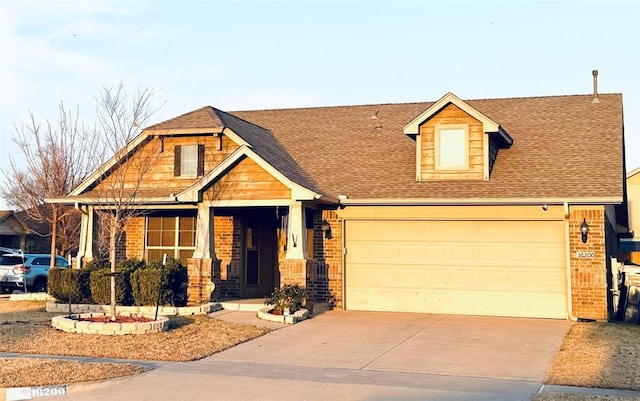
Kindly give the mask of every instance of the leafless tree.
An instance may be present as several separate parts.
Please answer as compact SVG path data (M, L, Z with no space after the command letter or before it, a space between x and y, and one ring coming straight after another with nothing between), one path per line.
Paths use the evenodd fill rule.
M111 318L115 319L116 313L115 280L117 257L117 245L121 241L127 222L132 218L142 215L145 211L141 207L141 198L144 198L144 187L149 173L156 165L160 152L160 141L154 138L141 136L141 129L156 110L152 107L152 90L141 88L134 92L127 91L122 84L114 88L104 88L97 100L97 111L98 123L104 148L114 156L97 171L103 178L91 191L98 215L99 228L107 232L111 275Z
M61 103L59 107L59 120L53 123L47 120L43 125L30 113L31 121L20 128L16 127L16 132L11 139L19 148L23 160L10 159L10 169L2 171L3 181L0 190L8 205L25 212L32 221L51 226L51 255L60 254L65 255L70 251L78 247L80 223L79 212L67 205L45 203L45 199L67 195L72 189L86 178L103 160L96 144L97 139L94 129L89 129L78 122L78 109L74 114ZM54 257L50 264L54 266Z

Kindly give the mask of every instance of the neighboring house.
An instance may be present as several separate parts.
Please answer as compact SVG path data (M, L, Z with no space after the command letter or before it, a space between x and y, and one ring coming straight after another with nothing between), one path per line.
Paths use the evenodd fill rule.
M608 285L612 259L617 253L616 208L624 205L624 183L622 96L618 94L539 97L463 101L450 92L436 102L229 112L206 106L144 129L125 151L134 158L146 152L158 152L158 160L149 179L143 182L136 198L147 214L130 220L119 256L155 259L167 252L189 266L189 303L207 302L206 282L215 282L214 298L257 298L269 294L275 286L291 283L303 284L311 302L332 302L338 309L556 318L578 317L605 320L612 314L612 300ZM114 158L66 197L49 201L77 205L84 213L79 259L94 258L94 211L104 193L103 180L121 168Z
M16 215L12 210L2 210L0 213L0 247L19 249L24 249L28 232L28 229Z
M634 235L630 238L621 238L620 247L622 261L629 261L640 266L640 166L628 173L626 178L627 192L627 199L629 218L629 224L630 230Z
M10 210L0 211L0 247L17 249L21 249L29 253L46 253L50 252L50 228L47 224L43 224L30 219L25 211L14 212Z

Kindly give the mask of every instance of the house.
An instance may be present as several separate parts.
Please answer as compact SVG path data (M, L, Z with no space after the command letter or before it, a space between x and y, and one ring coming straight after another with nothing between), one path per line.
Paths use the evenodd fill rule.
M620 245L621 261L628 261L640 266L640 167L638 167L628 173L626 177L627 194L628 202L629 226L633 235L626 238L621 238Z
M17 218L13 211L9 210L2 210L0 213L0 247L19 249L24 249L26 238L28 231L27 227Z
M622 94L610 94L467 100L448 93L435 102L245 111L229 113L207 106L145 128L123 152L129 162L144 154L158 157L134 196L144 214L129 220L117 254L122 257L160 258L166 252L189 266L189 303L209 301L208 282L215 283L212 298L253 298L267 296L275 286L293 282L305 285L310 302L330 302L336 307L350 310L411 312L608 320L613 310L609 287L612 259L617 254L616 211L624 202ZM94 240L95 209L101 205L107 179L123 167L115 157L67 196L49 201L77 205L84 213L79 262L95 257Z
M16 249L20 249L30 253L46 253L50 251L50 228L45 224L32 220L25 211L14 212L11 210L4 210L0 212L0 247Z

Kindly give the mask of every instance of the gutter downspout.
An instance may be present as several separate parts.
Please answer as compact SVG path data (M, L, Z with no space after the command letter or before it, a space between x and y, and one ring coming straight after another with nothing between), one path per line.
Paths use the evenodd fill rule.
M567 316L569 320L576 321L579 319L572 314L572 296L571 273L571 261L570 238L570 228L569 219L570 215L568 202L564 202L564 213L565 235L565 240L566 244L565 248L566 265L566 273L567 301Z

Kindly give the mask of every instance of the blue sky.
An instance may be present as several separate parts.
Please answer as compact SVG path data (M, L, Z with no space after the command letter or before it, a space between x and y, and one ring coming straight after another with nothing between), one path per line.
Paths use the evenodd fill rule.
M598 69L600 93L622 92L623 96L628 170L640 166L640 3L636 1L492 2L378 1L299 1L235 1L77 2L0 0L2 43L1 54L1 124L0 169L9 168L9 157L21 157L11 142L15 127L27 122L30 110L38 120L55 119L59 101L72 108L79 107L81 121L93 122L96 97L104 86L112 87L122 81L131 90L141 85L154 89L156 105L162 105L150 124L208 105L227 110L426 101L436 100L450 90L463 99L579 94L592 93L592 69Z

